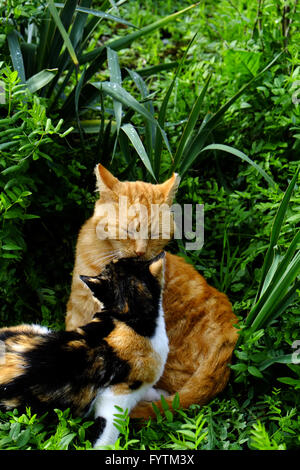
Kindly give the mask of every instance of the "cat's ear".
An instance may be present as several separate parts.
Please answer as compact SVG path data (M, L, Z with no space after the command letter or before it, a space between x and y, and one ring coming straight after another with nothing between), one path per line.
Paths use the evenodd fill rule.
M154 259L149 266L149 269L152 275L153 276L158 280L161 286L163 285L164 276L165 264L165 252L163 252L160 254L155 258Z
M167 180L163 183L159 185L161 190L164 195L165 202L170 205L172 204L174 198L179 186L180 182L180 178L179 174L175 173L173 173L172 177Z
M101 284L101 282L98 277L96 277L80 275L79 277L94 294Z
M120 183L118 179L111 174L103 165L99 164L97 164L95 168L96 182L96 188L100 193L100 195L102 191L109 192L114 192L116 189L117 184Z

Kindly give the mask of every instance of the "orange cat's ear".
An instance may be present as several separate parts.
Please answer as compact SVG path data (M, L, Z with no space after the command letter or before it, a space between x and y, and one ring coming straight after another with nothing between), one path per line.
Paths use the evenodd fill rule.
M165 197L165 202L170 205L172 204L174 198L179 186L180 182L180 177L177 173L173 173L172 177L163 183L159 185L161 190Z
M155 261L154 261L150 264L149 269L152 275L158 280L162 287L164 278L165 257L165 253L163 252L160 256L159 254L159 259Z
M95 173L97 180L97 189L101 194L101 191L114 191L116 188L116 186L119 182L119 180L110 173L103 165L99 164L97 164L95 168Z

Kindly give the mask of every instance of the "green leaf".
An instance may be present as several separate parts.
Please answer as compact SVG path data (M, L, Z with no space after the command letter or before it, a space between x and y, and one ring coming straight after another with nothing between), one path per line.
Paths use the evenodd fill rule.
M178 392L176 392L172 402L172 407L174 410L178 410L180 407L180 400Z
M143 99L145 107L149 112L154 118L154 107L147 88L146 84L141 76L137 72L133 71L127 69L130 76L136 85L141 94L142 99ZM152 162L153 147L155 141L155 137L158 133L161 137L161 134L156 132L156 126L151 122L145 119L145 144L150 161ZM154 170L156 176L158 175Z
M160 398L161 400L162 407L164 411L165 412L169 410L169 406L165 399L165 398L162 394Z
M5 219L22 218L24 217L24 215L21 209L10 209L12 210L8 210L3 216Z
M209 76L193 106L187 122L185 126L174 157L174 162L173 171L175 171L182 157L183 152L187 143L190 138L191 140L192 133L194 129L200 114L202 108L202 104L208 88L211 76Z
M275 183L271 177L258 165L246 155L242 152L232 147L222 144L211 144L202 149L199 153L201 153L208 150L221 150L221 151L229 153L236 156L245 161L254 167L263 177L271 186L275 186Z
M266 369L275 363L292 364L293 354L289 354L287 355L283 355L277 356L273 358L268 359L262 362L259 366L259 370L261 371Z
M19 42L18 35L16 31L11 31L13 32L8 33L7 38L11 58L14 68L18 73L20 79L22 83L26 83L25 69L24 66L23 58Z
M252 375L259 378L263 378L263 374L254 366L248 366L248 372Z
M132 143L137 153L147 169L153 177L155 179L156 179L152 168L151 163L143 145L135 129L132 125L128 123L129 124L124 124L121 128L126 134Z
M159 124L164 128L167 109L168 104L173 90L177 79L182 68L186 60L187 54L189 50L197 35L197 32L193 37L189 43L181 60L179 63L172 81L165 95L162 103L160 109L158 119ZM162 142L162 135L157 133L155 137L154 160L154 167L156 176L159 177L159 172L161 164ZM175 158L173 164L175 167Z
M272 228L271 233L269 246L265 257L261 275L261 278L257 293L256 300L261 293L262 288L265 281L265 278L269 270L273 260L274 254L274 247L277 243L279 236L287 211L290 199L294 189L298 177L300 166L296 172L289 185L284 195L275 217Z
M9 434L9 435L12 440L16 441L20 433L21 428L21 424L18 422L14 422L11 424L11 428Z
M130 34L115 40L110 41L107 46L115 50L120 50L128 47L133 41L145 36L155 30L163 27L168 23L173 21L180 16L199 5L198 2L170 15L156 21ZM97 48L81 57L81 63L89 62L90 60L95 59L100 56L103 50L103 46L99 48Z
M29 90L32 94L44 87L55 77L55 73L57 69L45 69L30 77L26 82Z
M63 450L67 450L69 445L76 435L76 433L72 433L68 434L61 439L59 443L59 448Z
M71 58L75 66L78 66L79 64L75 51L68 35L63 25L61 20L54 3L53 0L49 0L48 3L48 7L51 14L63 38L65 45L69 52Z
M258 303L259 307L261 307L258 312L251 325L254 330L260 328L279 316L282 311L282 302L285 307L290 303L290 294L288 291L290 287L300 272L300 252L298 252L293 259L285 273L281 281L268 292L268 295L265 293L261 300L264 301L262 306Z
M246 320L246 326L252 324L252 328L258 328L267 321L278 316L282 311L283 306L287 306L291 298L292 292L288 293L289 289L297 276L299 272L299 265L297 265L299 254L294 255L299 239L299 234L297 233L285 255L272 275L272 278L262 295L262 290L267 278L266 277L272 265L274 257L274 248L278 240L281 228L287 212L289 202L299 173L298 169L287 189L284 195L275 217L271 232L270 241L263 265L261 279L256 298L256 302L249 313Z
M225 113L230 107L244 92L251 84L259 78L276 62L283 52L281 52L258 74L247 83L241 87L239 91L231 98L214 114L210 114L208 118L202 124L196 136L193 141L186 146L180 163L180 167L179 174L182 176L191 166L195 160L198 156L204 145L207 139Z
M83 13L87 15L92 15L100 18L109 20L121 24L138 29L135 25L117 16L98 10L87 8L80 6L76 6L76 11ZM63 8L64 4L60 3L55 3L56 8Z
M116 83L102 82L99 84L92 84L95 86L102 89L103 91L114 99L118 100L124 105L134 110L140 114L150 122L156 125L161 133L164 141L169 151L170 155L172 155L168 140L164 131L156 120L150 112L122 87Z
M4 250L22 250L22 247L19 246L13 243L7 243L1 246L3 247L0 247Z
M20 432L20 433L16 441L16 445L19 447L23 447L27 444L30 439L31 433L29 426L28 428Z
M122 79L121 72L119 64L119 60L117 52L107 47L107 52L108 64L110 75L110 81L112 84L116 84L120 86L122 85ZM122 115L122 103L118 100L114 99L113 102L114 111L117 129L117 133L115 142L112 155L112 160L113 160L116 148L116 145L121 125Z

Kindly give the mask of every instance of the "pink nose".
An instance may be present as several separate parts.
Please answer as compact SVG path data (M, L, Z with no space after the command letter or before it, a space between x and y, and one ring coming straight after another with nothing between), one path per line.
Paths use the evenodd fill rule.
M145 253L145 251L138 250L136 251L135 252L138 257L139 257L144 255Z

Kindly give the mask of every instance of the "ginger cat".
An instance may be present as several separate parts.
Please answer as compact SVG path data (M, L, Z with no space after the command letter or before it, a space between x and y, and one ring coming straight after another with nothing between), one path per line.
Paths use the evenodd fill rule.
M178 392L181 407L186 408L195 403L202 404L206 403L223 390L228 381L230 372L229 364L237 338L237 320L227 296L209 285L201 275L181 257L166 253L165 281L163 304L167 333L169 340L169 353L163 374L157 386L170 394L166 399L170 409L176 392ZM174 227L171 216L170 229L167 235L160 218L153 216L145 221L140 211L138 218L129 208L136 204L142 204L151 214L151 204L162 204L169 209L179 185L180 178L175 174L162 184L152 184L139 181L133 182L121 182L99 163L95 170L100 198L96 201L93 216L82 226L78 237L70 298L67 305L66 329L70 330L90 322L93 316L99 309L99 305L79 279L80 273L95 277L105 265L115 258L140 257L141 260L150 259L161 251L173 235ZM147 418L155 416L151 402L142 401L134 408L130 416L134 418ZM138 234L138 228L148 226L148 234ZM155 227L156 237L149 237L149 231ZM125 212L128 216L125 225L123 224ZM156 404L161 411L161 403L157 400ZM107 239L102 235L106 233Z

